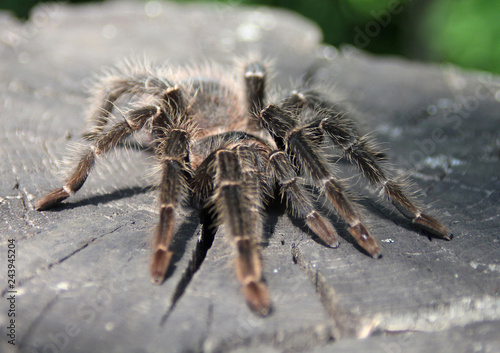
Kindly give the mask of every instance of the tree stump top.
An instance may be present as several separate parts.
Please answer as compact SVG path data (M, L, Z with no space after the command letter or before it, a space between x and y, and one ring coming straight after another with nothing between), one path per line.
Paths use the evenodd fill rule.
M16 239L16 347L0 342L1 351L38 352L54 351L81 352L225 352L326 351L357 352L366 347L375 352L417 351L463 352L499 350L500 310L500 209L500 143L500 78L485 73L467 72L454 67L416 63L392 57L374 57L349 46L338 50L322 43L318 27L294 13L267 8L193 5L152 2L108 2L97 5L69 6L57 3L36 8L27 23L21 23L6 14L0 14L0 91L2 108L0 130L0 200L3 297L0 324L4 331L8 325L7 239ZM69 146L77 141L86 123L83 119L89 82L98 73L125 57L150 58L155 62L179 65L211 60L230 65L235 56L255 51L273 59L276 72L274 82L287 89L308 71L318 81L334 88L357 109L360 128L380 141L397 174L406 174L420 192L419 198L456 236L451 242L430 239L354 178L352 190L360 194L366 223L383 250L383 258L375 261L358 249L340 222L334 222L342 238L339 249L326 248L298 222L277 209L269 209L263 248L264 273L275 308L270 318L259 318L248 310L230 264L232 249L219 233L209 251L196 245L200 230L198 214L188 209L174 241L175 263L166 282L153 287L148 274L150 232L157 220L155 194L146 175L152 159L139 150L119 151L97 167L82 190L53 211L35 212L34 200L57 185L57 176ZM355 170L339 162L339 173L344 176L357 175Z

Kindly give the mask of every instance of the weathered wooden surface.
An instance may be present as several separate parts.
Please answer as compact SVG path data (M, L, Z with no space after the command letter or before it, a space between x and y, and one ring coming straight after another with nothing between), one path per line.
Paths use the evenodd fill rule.
M453 67L418 64L391 58L375 58L346 47L342 52L319 45L321 37L316 26L293 14L268 9L190 6L114 2L91 6L69 7L59 4L40 9L25 26L4 14L0 16L0 87L1 101L0 150L1 280L4 297L0 307L0 327L6 328L6 250L8 237L17 239L17 347L5 344L3 331L0 349L27 352L186 352L190 351L223 352L326 351L356 352L366 348L378 352L426 351L463 352L499 352L500 307L499 162L500 152L500 79L484 74L463 72ZM122 151L99 166L80 192L54 211L34 212L34 199L57 185L56 176L69 143L77 140L82 127L86 98L85 87L93 74L125 57L146 55L158 62L189 63L211 58L229 63L234 54L257 50L276 59L276 82L286 86L318 61L316 77L337 89L355 105L364 118L361 125L382 143L398 172L405 172L422 192L420 199L455 233L454 241L430 240L359 183L353 188L365 196L361 201L366 210L364 218L383 249L384 257L375 261L361 252L338 223L342 241L339 249L328 249L278 210L270 210L263 253L266 277L275 307L272 317L258 318L247 309L230 265L231 250L219 234L197 272L190 270L204 249L196 244L200 231L196 212L187 212L174 243L177 258L168 280L160 286L152 286L148 274L150 229L156 222L155 196L145 175L149 162L142 151ZM357 339L372 332L368 339Z

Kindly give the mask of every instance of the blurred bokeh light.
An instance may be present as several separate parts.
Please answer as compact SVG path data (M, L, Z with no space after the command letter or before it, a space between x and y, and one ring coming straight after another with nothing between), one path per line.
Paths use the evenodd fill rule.
M500 22L498 18L500 14L500 1L495 0L356 0L201 0L205 2L214 2L223 3L229 6L250 5L261 5L285 8L298 12L316 22L323 30L325 42L337 46L348 44L378 54L400 55L413 60L440 62L449 62L463 67L500 73ZM35 0L1 1L0 9L11 11L20 19L27 19L31 8L41 1ZM68 0L69 3L90 2L83 0ZM195 2L192 0L173 0L179 2Z

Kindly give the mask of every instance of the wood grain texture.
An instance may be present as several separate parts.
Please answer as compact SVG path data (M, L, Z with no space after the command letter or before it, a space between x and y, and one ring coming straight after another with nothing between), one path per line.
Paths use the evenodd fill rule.
M164 3L158 9L141 3L112 2L96 5L73 7L59 4L38 8L36 14L47 21L20 23L6 15L0 16L4 41L0 43L0 179L1 254L6 254L7 238L17 239L18 345L14 347L0 342L0 351L39 352L222 352L329 351L356 352L368 347L375 352L447 351L467 352L471 346L486 352L499 350L498 328L500 319L500 209L500 143L500 78L485 74L463 71L451 66L424 65L393 58L375 57L348 47L339 50L318 44L322 38L316 26L296 14L264 8L188 6ZM173 64L193 63L209 58L225 63L250 49L275 58L276 82L289 88L291 80L316 65L315 79L333 86L357 108L362 132L372 132L396 167L396 173L405 173L422 192L419 198L456 236L451 242L429 239L359 181L351 188L361 195L365 223L382 248L383 257L376 261L362 252L336 217L330 216L341 236L339 249L327 248L300 223L277 209L269 210L263 248L264 274L275 308L270 318L259 318L248 310L231 266L232 250L219 231L210 249L197 243L201 231L197 212L186 208L184 222L178 225L173 243L174 259L166 281L160 286L152 286L148 273L151 234L158 217L154 192L145 173L152 160L142 150L121 151L98 166L80 192L52 211L35 212L34 200L57 185L57 175L69 145L77 141L84 126L85 88L95 73L125 57L146 55L161 63L166 60ZM0 306L0 327L6 327L6 256L1 256L0 279L4 296ZM339 162L339 175L353 176L353 169Z

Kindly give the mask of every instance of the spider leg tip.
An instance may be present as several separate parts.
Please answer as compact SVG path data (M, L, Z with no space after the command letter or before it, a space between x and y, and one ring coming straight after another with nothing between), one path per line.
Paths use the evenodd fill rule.
M51 208L57 204L59 202L53 202L49 200L47 200L47 197L44 197L44 198L37 200L35 204L35 210L38 211L42 211L47 210Z
M165 275L165 271L161 272L162 271L152 271L151 276L151 280L154 285L159 285L164 281Z
M271 315L273 311L273 306L271 305L268 307L267 307L265 311L258 313L264 317Z
M270 304L260 307L254 307L250 304L249 304L253 312L254 311L258 316L262 317L266 317L270 315L273 311L273 307L271 303L268 303Z
M312 231L322 239L329 247L336 248L339 246L338 236L336 231L331 223L325 219L317 212L313 210L307 217L306 223Z
M70 193L64 188L60 188L48 194L42 198L37 200L35 206L35 210L40 211L46 210L53 207L57 205L70 196Z
M330 248L335 248L333 249L339 248L340 244L340 242L338 241L336 241L330 244L329 245Z
M151 278L153 284L158 285L160 285L163 281L163 277L159 275L153 275Z
M247 303L251 309L253 311L260 316L265 317L271 314L272 310L272 305L267 287L263 282L251 281L242 287L247 300Z
M167 250L159 249L155 251L151 264L151 279L153 284L158 284L158 285L162 283L165 277L172 254L172 252Z
M440 238L445 240L449 240L453 239L453 235L448 228L444 226L438 221L434 218L425 214L421 214L413 219L413 223L415 223L432 235L432 236Z
M350 233L361 247L372 257L376 259L381 257L381 252L379 247L377 243L373 237L369 233L367 229L360 222L348 228Z

